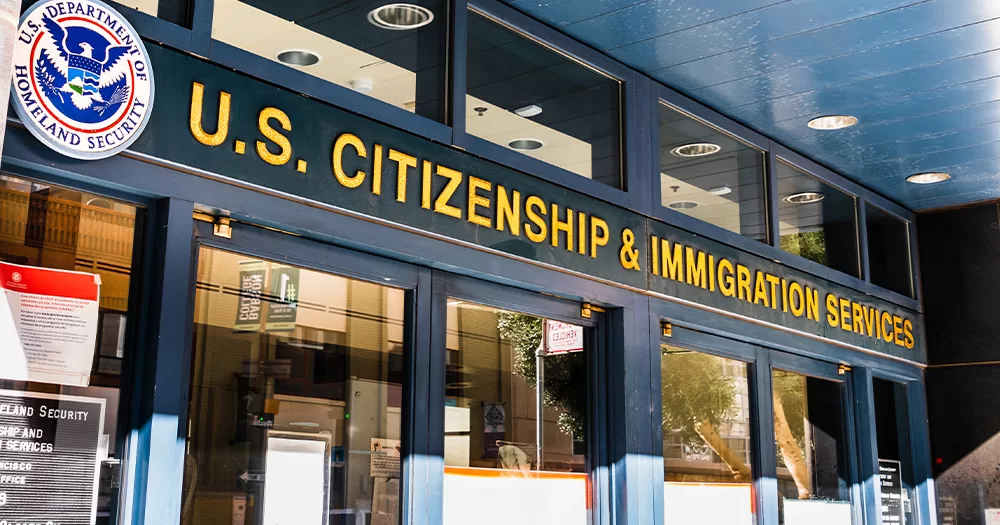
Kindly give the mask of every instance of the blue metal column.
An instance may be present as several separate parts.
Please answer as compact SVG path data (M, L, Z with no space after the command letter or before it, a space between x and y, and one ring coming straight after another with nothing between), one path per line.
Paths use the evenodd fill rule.
M881 518L880 486L875 415L874 410L873 377L871 368L856 368L852 369L855 411L855 421L858 444L857 449L859 464L860 504L865 522L871 525L879 525Z

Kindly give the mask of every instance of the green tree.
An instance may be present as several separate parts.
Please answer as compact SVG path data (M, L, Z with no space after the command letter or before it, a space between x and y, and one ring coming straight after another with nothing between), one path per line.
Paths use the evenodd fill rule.
M828 263L826 250L825 233L821 230L815 231L794 233L780 236L780 247L785 252L801 256L805 258L824 265Z

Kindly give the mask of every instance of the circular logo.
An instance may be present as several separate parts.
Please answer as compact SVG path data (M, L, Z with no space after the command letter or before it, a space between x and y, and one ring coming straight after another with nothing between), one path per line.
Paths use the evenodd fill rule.
M16 271L12 273L11 278L15 283L19 282L23 279L20 273Z
M49 0L38 3L22 16L15 44L11 94L20 119L37 138L56 151L71 157L88 160L109 157L127 148L142 132L152 108L154 91L153 76L146 50L137 32L115 10L98 0Z

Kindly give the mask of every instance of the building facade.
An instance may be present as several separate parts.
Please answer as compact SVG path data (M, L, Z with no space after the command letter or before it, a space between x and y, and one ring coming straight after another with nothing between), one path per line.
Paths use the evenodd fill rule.
M49 139L73 145L73 126L46 131L22 95L3 144L0 261L21 267L66 270L99 276L94 348L86 378L74 384L1 374L0 392L11 407L49 400L102 406L95 479L73 498L96 491L89 523L248 524L630 523L895 523L932 525L936 520L924 378L927 350L913 213L495 0L313 3L218 0L109 3L141 36L151 75L146 107L135 83L116 89L114 48L130 46L124 37L95 51L85 27L102 17L79 2L24 2L25 17L54 8L32 33L31 91L101 122L105 110L139 119L127 151L87 161L54 151ZM0 514L26 508L25 492L0 486ZM8 520L70 520L66 509L52 505ZM63 490L50 478L28 474L21 479L37 493ZM101 131L94 149L125 139ZM29 464L12 450L1 461ZM57 439L59 427L35 440Z

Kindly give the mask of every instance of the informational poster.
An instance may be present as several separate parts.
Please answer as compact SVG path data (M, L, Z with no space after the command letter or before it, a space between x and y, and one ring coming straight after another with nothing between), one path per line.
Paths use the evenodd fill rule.
M260 329L262 312L261 297L264 291L266 263L262 261L240 261L239 282L240 292L235 323L233 332L255 332Z
M801 500L785 498L783 502L784 525L852 525L852 510L849 502L821 500Z
M4 293L0 308L0 379L41 382L84 387L88 386L96 345L98 322L100 278L94 274L18 265L0 262L0 288Z
M734 525L754 525L752 485L749 483L707 483L685 482L664 482L664 523L713 525L717 524Z
M879 459L879 474L881 498L882 525L902 525L904 521L903 490L901 476L901 462L894 460Z
M0 390L0 519L9 523L50 523L62 525L94 525L96 518L99 472L105 406L105 399L5 390Z
M950 496L940 496L938 499L938 505L939 525L957 525L957 508L955 498Z
M984 510L984 525L1000 525L1000 508L988 508Z
M329 497L329 451L332 440L330 434L317 434L313 436L297 435L272 430L268 435L265 468L263 476L264 487L263 500L263 525L325 525L328 521Z
M590 522L589 517L590 502L588 488L588 478L585 473L563 472L513 472L505 470L446 466L444 470L442 525L512 525L533 524L556 525L585 525ZM704 521L682 523L688 525L701 525Z
M400 478L401 441L397 440L381 438L371 438L371 450L370 477L395 478Z
M299 268L277 264L271 264L271 272L268 307L268 314L265 327L265 331L272 332L293 331L296 325L299 286Z
M484 421L484 449L483 458L498 458L499 445L498 442L505 439L505 409L503 403L483 403Z
M546 355L555 355L582 351L584 348L584 331L583 327L557 321L546 320Z

